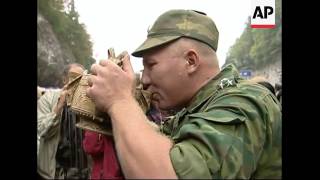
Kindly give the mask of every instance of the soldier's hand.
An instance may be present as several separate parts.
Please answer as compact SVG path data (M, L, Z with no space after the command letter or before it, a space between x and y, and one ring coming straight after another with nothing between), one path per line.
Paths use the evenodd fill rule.
M92 75L88 79L88 83L90 87L87 90L87 94L94 102L97 107L101 110L108 113L110 107L116 103L134 99L133 94L134 81L135 77L134 72L132 66L130 62L129 55L127 52L123 60L123 70L118 66L112 62L108 60L108 61L103 60L98 64L93 64L91 67L91 71Z

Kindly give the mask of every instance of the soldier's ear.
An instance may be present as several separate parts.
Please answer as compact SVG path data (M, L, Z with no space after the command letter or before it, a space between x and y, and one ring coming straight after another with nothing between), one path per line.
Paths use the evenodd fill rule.
M194 72L198 69L199 65L199 57L198 53L194 50L192 49L190 49L184 53L184 58L186 62L186 68L188 73L190 74Z

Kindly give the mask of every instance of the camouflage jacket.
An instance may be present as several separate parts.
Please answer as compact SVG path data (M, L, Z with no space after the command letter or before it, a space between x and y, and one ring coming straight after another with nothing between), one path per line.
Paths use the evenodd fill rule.
M245 178L281 178L282 174L282 122L281 105L274 95L268 90L262 86L239 78L238 72L233 65L228 65L213 79L200 89L193 99L188 107L184 108L176 114L174 118L165 123L162 130L166 135L170 136L174 143L170 153L170 158L176 173L179 178Z

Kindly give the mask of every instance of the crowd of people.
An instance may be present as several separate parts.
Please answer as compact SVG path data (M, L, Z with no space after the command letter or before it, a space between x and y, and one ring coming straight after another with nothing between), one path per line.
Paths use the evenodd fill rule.
M81 74L85 70L83 66L77 63L73 63L66 66L62 78L65 86L61 89L57 88L49 88L37 87L38 95L38 148L37 152L38 158L38 177L41 179L125 179L121 170L115 149L113 137L111 136L87 130L84 130L76 128L76 120L78 115L65 106L66 97L66 84L72 80L71 73ZM158 125L165 120L167 113L157 110L154 105L147 112L148 119ZM135 83L138 88L143 86L138 78ZM141 77L137 73L136 78Z
M264 79L245 80L241 78L235 66L230 64L221 69L216 53L218 48L219 32L214 21L203 12L192 10L173 9L161 14L148 31L147 37L143 42L131 55L142 58L144 68L141 77L134 74L129 53L124 55L122 68L105 59L91 66L86 95L91 98L98 109L108 114L112 125L112 136L81 129L75 127L77 116L68 109L65 102L66 91L64 86L60 90L50 91L38 87L38 118L37 145L38 165L37 170L39 179L150 179L157 178L174 179L195 178L214 179L247 179L252 178L273 179L282 177L282 131L281 88L278 84L276 88ZM140 86L151 93L151 108L144 114L134 97L134 89L137 78L141 82ZM62 78L65 85L72 80L71 73L81 74L85 69L81 64L71 64L66 67ZM155 123L157 128L149 124L150 121Z

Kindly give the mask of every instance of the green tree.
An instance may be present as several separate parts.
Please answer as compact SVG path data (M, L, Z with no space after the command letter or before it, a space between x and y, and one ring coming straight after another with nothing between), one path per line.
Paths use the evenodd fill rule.
M52 26L53 30L57 37L63 49L72 53L78 63L83 64L88 70L92 64L96 61L92 58L92 43L89 35L86 31L85 25L80 23L79 23L78 19L79 15L74 6L74 0L38 0L38 10L48 21Z
M275 21L276 27L273 29L252 29L250 26L250 17L249 17L245 27L244 31L240 37L236 41L234 45L230 48L226 58L226 63L232 63L240 69L244 68L259 69L263 67L268 64L281 60L281 55L282 47L281 49L282 41L282 23L281 25L282 17L282 7L281 0L275 0L276 11Z

